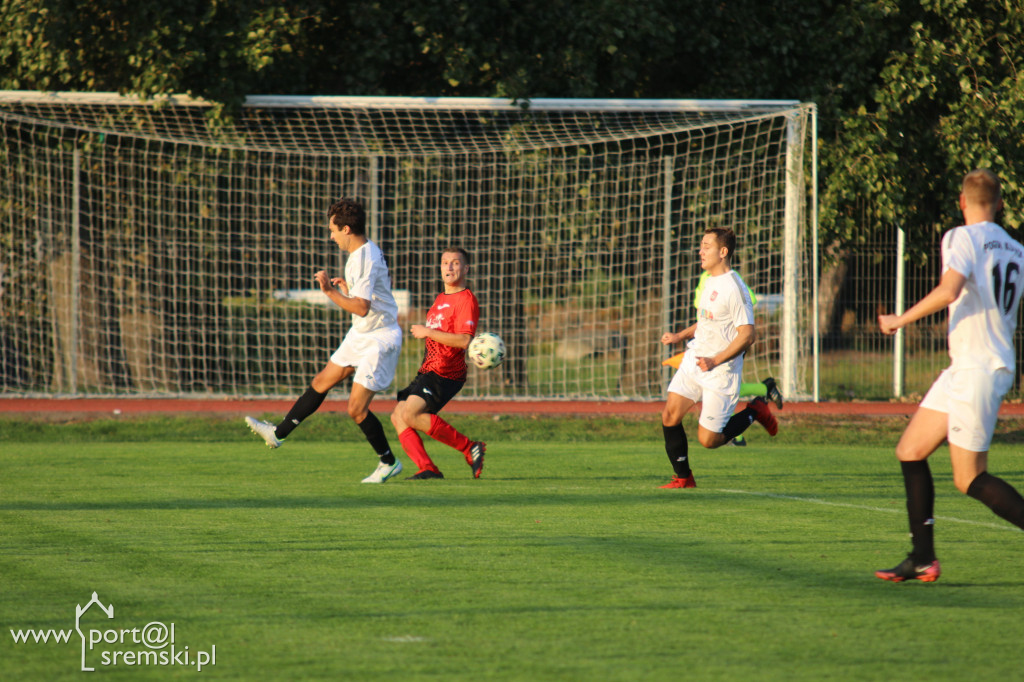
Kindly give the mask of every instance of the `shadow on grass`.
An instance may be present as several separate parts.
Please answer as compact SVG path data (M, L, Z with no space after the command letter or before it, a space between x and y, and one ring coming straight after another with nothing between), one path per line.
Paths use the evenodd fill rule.
M618 505L622 503L623 492L611 489L607 494L575 494L571 491L547 494L525 494L521 492L483 495L465 495L449 491L403 491L387 498L372 498L365 495L353 496L300 496L217 498L207 499L187 497L161 500L32 501L0 503L0 512L83 511L135 511L249 509L306 509L411 508L433 507L438 508L475 508L498 507L562 506L568 501L578 504L595 505Z

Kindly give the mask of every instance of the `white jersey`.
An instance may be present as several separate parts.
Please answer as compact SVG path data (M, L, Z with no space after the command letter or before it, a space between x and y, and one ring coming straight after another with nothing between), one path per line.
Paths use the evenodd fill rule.
M392 293L389 271L379 247L370 240L348 255L345 270L345 280L349 290L349 296L370 300L370 309L364 317L353 315L352 330L365 333L384 328L397 328L398 308Z
M699 300L697 326L694 338L688 343L687 350L697 357L710 357L724 350L737 336L737 327L754 324L753 308L748 289L738 274L732 269L721 275L706 278ZM742 353L712 370L711 374L728 373L739 376L742 371L744 353Z
M1024 287L1024 247L991 221L953 228L942 237L943 273L951 269L963 275L966 281L959 297L949 307L949 353L955 367L975 367L993 371L1003 368L1013 373L1015 367L1014 337L1018 307Z

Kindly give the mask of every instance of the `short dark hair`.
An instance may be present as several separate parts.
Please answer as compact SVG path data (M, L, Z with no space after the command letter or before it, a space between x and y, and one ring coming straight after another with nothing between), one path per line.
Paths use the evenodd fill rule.
M467 266L469 265L471 259L469 253L463 248L459 246L448 246L442 251L442 255L449 253L458 253Z
M366 214L362 204L352 199L342 198L332 204L328 211L328 216L329 222L333 220L340 229L347 225L353 234L358 235L365 235Z
M727 248L728 252L727 257L732 257L736 248L736 234L729 228L714 227L706 229L705 234L711 234L715 235L716 240L720 246Z

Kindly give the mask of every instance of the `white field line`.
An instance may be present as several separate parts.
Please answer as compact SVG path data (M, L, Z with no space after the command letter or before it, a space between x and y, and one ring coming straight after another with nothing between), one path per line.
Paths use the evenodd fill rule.
M836 507L855 509L867 511L902 514L906 513L904 509L895 509L828 501L815 498L809 498L780 494L729 489L719 489L715 491L725 493L747 495L786 500ZM936 520L1003 530L1016 531L1021 531L1010 523L1001 523L983 522L953 517L935 516Z

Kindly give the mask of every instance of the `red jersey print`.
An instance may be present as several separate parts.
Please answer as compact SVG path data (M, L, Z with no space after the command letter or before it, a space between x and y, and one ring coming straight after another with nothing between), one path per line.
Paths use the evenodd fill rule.
M456 293L438 295L427 315L425 325L429 328L451 333L475 335L479 316L479 305L475 296L468 288ZM427 338L425 356L420 369L420 373L433 372L444 378L459 380L465 379L467 372L465 357L465 349L448 346Z

